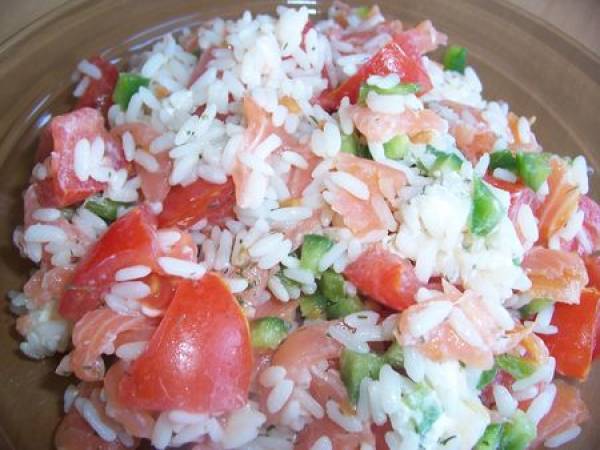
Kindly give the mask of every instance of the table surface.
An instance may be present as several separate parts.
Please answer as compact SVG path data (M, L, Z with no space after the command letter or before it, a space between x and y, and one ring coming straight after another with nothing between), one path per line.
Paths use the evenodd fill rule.
M600 56L600 0L504 0L521 7L540 17L569 35ZM2 0L0 7L0 43L9 37L28 23L43 15L49 11L69 1L70 0L46 0L42 1L8 0Z

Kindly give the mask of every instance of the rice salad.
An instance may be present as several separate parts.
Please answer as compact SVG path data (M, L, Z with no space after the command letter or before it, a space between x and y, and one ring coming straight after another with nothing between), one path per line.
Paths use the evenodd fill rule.
M324 20L312 19L307 8L278 7L275 14L212 19L195 29L165 35L150 48L118 66L96 55L79 63L74 76L74 109L53 117L41 135L30 184L24 194L25 223L14 231L14 243L37 267L21 292L9 293L23 353L34 360L62 354L56 373L74 380L64 394L64 415L54 442L58 449L132 449L149 442L154 448L304 450L360 449L439 450L555 448L577 437L589 413L576 386L563 378L585 381L596 353L596 330L600 328L600 206L588 196L588 168L584 157L566 158L544 150L532 130L535 120L510 111L508 103L483 99L481 83L463 48L453 44L427 20L415 26L384 18L377 6L353 8L335 1ZM440 62L427 54L446 46Z

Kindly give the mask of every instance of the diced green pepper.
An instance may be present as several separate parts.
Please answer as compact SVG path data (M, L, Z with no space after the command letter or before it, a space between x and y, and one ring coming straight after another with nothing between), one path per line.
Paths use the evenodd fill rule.
M289 324L280 318L270 316L253 320L250 325L252 346L259 349L275 349L285 338L289 330Z
M130 203L119 202L106 198L96 197L88 200L85 202L84 207L90 211L103 219L108 222L112 222L117 219L118 211L119 207L126 207L132 204Z
M488 234L494 229L501 219L504 212L501 204L492 191L480 178L473 179L473 194L472 207L470 221L470 229L473 234L480 236L484 236Z
M344 286L344 279L342 275L330 270L323 272L318 283L320 290L325 297L329 300L334 302L342 298L346 297Z
M397 160L402 159L407 153L410 141L406 134L402 134L394 137L390 140L384 144L384 153L386 157L390 159Z
M443 58L443 64L445 69L455 71L464 74L466 66L467 52L466 48L456 45L450 45L447 49Z
M363 6L355 8L355 14L360 18L364 20L365 19L369 16L371 8L367 6Z
M121 109L126 110L132 96L138 91L140 87L147 87L151 80L138 74L123 72L119 73L119 77L113 93L113 101L121 107Z
M552 299L546 298L534 298L530 302L519 309L520 314L521 318L525 319L530 318L548 307L553 303Z
M536 426L526 414L522 410L517 410L509 422L505 422L502 437L501 450L525 450L536 437Z
M463 163L463 160L455 154L451 153L444 153L440 152L429 170L431 173L435 172L458 171L461 167Z
M415 389L404 396L403 398L408 407L415 413L415 431L422 436L426 434L431 428L435 422L442 414L442 410L438 402L435 398L431 389L424 384L417 384Z
M307 319L312 320L326 319L327 299L319 293L314 294L309 296L305 296L301 297L299 301L300 311L303 317Z
M345 153L349 153L357 156L359 149L359 142L355 134L346 135L342 133L341 136L341 147L340 151Z
M327 318L331 320L341 318L353 313L361 311L365 309L364 305L360 298L356 296L347 296L328 303L326 310L327 314Z
M515 155L509 150L500 150L494 152L490 154L490 160L489 167L492 171L497 168L500 168L508 170L516 174L517 172L517 161Z
M388 348L383 355L384 361L395 369L402 369L404 366L404 352L403 347L399 345L397 341L394 341Z
M525 378L533 374L536 369L536 364L521 357L507 354L496 356L496 363L498 367L511 375L516 379L520 379Z
M500 450L501 446L504 427L504 425L499 423L495 423L487 426L487 427L483 434L473 449L474 450Z
M328 250L333 246L333 242L325 236L312 234L305 235L301 249L301 253L300 264L302 268L309 270L314 273L318 273L319 262Z
M492 382L495 379L497 372L498 367L495 365L490 369L486 370L481 373L479 380L477 384L477 389L480 390L484 389L484 388Z
M533 190L537 192L541 186L547 179L551 172L551 168L548 155L541 153L531 153L519 152L516 157L516 163L519 176L525 184Z
M414 94L418 93L420 89L420 85L415 83L400 83L396 85L389 88L382 88L378 86L372 85L367 84L369 83L363 83L359 90L359 95L358 104L365 105L367 97L369 92L372 91L380 95L403 95Z
M344 348L340 360L340 368L341 378L346 388L350 400L354 405L358 400L360 384L364 378L368 377L374 379L378 378L380 370L384 363L383 359L379 356L371 353L358 353Z

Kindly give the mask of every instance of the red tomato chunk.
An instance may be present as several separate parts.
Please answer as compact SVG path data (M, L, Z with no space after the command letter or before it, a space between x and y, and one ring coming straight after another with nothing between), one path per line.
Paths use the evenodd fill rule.
M70 285L61 299L59 306L59 312L65 317L72 320L78 320L87 312L97 308L102 304L102 297L114 282L115 273L122 268L134 265L145 265L151 268L157 268L156 259L160 252L156 232L156 218L142 206L130 212L113 223L101 238L90 250L86 256L77 266Z
M146 351L134 362L130 372L121 382L119 392L121 402L127 407L157 411L180 409L192 412L211 413L225 412L241 407L247 400L252 368L252 355L248 323L236 300L223 280L218 275L210 273L197 282L185 280L180 284L157 330L150 341Z
M40 203L45 206L64 207L79 203L95 193L102 191L106 185L90 178L82 182L76 175L74 167L74 159L75 147L80 140L86 139L91 143L97 138L103 139L105 147L105 154L111 162L113 168L118 169L126 165L120 143L107 132L104 125L104 120L98 111L90 108L84 108L56 117L49 124L52 143L52 150L47 160L48 177L37 184L36 190Z
M415 275L414 268L410 262L377 246L366 251L353 263L347 268L344 274L357 288L361 292L376 301L394 310L402 310L415 303L414 296L420 285Z
M163 203L163 210L158 218L160 227L178 226L184 228L190 227L205 217L210 224L220 225L224 224L226 218L233 217L233 208L235 201L235 189L232 181L230 177L225 184L213 184L200 179L187 186L175 186L169 192Z

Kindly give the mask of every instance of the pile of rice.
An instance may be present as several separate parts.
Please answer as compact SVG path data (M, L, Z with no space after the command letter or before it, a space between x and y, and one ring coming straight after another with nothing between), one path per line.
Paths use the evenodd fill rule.
M197 30L185 30L182 36L166 35L128 68L152 80L134 95L125 111L113 104L108 113L110 127L142 121L159 133L147 151L139 148L130 132L122 136L126 158L152 172L158 170L157 156L167 152L172 163L169 184L185 186L200 178L215 184L225 183L239 160L251 173L248 189L235 208L236 217L220 228L201 221L190 229L200 252L196 263L164 257L158 262L166 273L197 280L210 270L222 273L235 295L252 295L256 301L242 303L247 317L253 318L256 307L272 297L283 303L317 290L314 274L300 267L299 260L290 253L299 245L287 232L310 217L316 217L316 230L336 242L319 263L319 269L341 273L370 243L379 242L388 250L414 262L418 279L424 284L438 276L480 295L510 330L514 309L529 300L523 295L532 284L517 263L538 238L538 227L531 210L521 212L516 228L506 214L496 229L483 239L468 233L472 178L485 173L490 159L484 156L476 166L465 160L450 133L433 132L431 144L464 160L460 171L442 176L423 176L412 163L427 157L425 144L410 143L408 154L401 162L386 158L381 142L367 142L374 160L404 173L409 183L380 206L379 216L385 218L388 228L359 236L333 220L330 191L338 187L358 198L369 197L369 188L355 177L336 168L334 162L341 146L341 133L350 134L355 126L346 114L347 102L332 116L311 100L329 86L353 74L390 36L383 33L357 49L332 32L334 20L321 20L303 34L310 16L307 8L292 9L280 6L276 16L244 14L237 20L212 19ZM547 413L555 395L553 359L513 387L519 398L500 386L493 391L498 411L491 411L482 405L476 385L480 372L456 361L434 362L410 346L405 353L406 376L385 365L378 380L366 379L362 381L356 415L349 415L332 399L322 406L307 392L311 377L322 376L327 367L313 367L302 382L288 378L284 367L272 366L262 372L259 382L269 392L266 413L254 401L222 418L171 410L160 414L151 440L155 448L211 441L227 449L292 449L294 435L312 421L326 416L349 433L360 433L368 423L392 425L384 437L390 449L471 448L495 416L510 417L520 399L534 399L526 413L537 423ZM373 92L366 101L370 110L382 112L431 108L451 123L456 113L441 103L447 100L475 106L498 136L495 148L502 149L514 139L508 125L508 104L482 99L482 84L471 66L462 74L446 71L426 57L422 57L434 88L423 97L407 96L401 105ZM81 206L68 221L74 231L71 236L55 223L61 211L41 208L35 211L33 225L15 230L15 241L27 257L37 264L46 251L54 268L72 268L106 229L105 221ZM273 125L282 128L321 159L303 196L292 206L283 201L290 195L285 180L293 167L307 168L306 157L290 148L267 160L284 143L273 133L260 142L253 158L240 151L247 124L243 114L243 97L249 96L268 113ZM29 358L42 358L68 349L71 326L56 312L56 299L40 308L22 293L12 292L12 310L28 318L21 349ZM75 170L79 179L110 180L104 196L117 201L138 202L140 180L105 166L105 142L81 140L75 148ZM382 321L377 313L355 314L330 327L329 334L350 350L368 352L370 343L393 341L396 314ZM141 281L151 268L138 266L121 269L105 299L106 305L121 314L138 313L153 317L162 312L140 307L137 300L149 294L149 287ZM65 394L65 411L76 408L102 439L133 445L133 436L102 421L93 404L72 385ZM403 399L423 383L430 387L429 400L441 408L442 416L422 439L411 427L411 413ZM181 42L197 39L200 49L213 55L202 75L187 87L199 57L185 50ZM256 289L235 269L248 266L271 270L266 289ZM87 61L79 63L75 96L81 96L93 78L100 77L99 68ZM582 212L577 210L565 228L551 240L553 246L581 234ZM584 158L576 158L569 173L583 194L587 193L587 170ZM366 20L351 15L350 31L370 31L385 20L377 11ZM144 350L146 342L115 349L118 357L132 361ZM539 332L552 333L550 309L533 324ZM331 437L323 436L311 447L315 450L332 449ZM162 232L160 244L168 247L180 238L172 232ZM578 434L573 430L546 442L550 447ZM267 414L282 414L278 427L266 427ZM396 81L392 75L368 80L383 86ZM33 177L41 181L48 175L40 164L33 169ZM416 300L426 303L435 293L422 288ZM438 312L431 310L419 320L435 323ZM495 193L508 210L508 193L495 189ZM526 141L530 123L524 118L520 139ZM540 380L549 383L542 393L535 389ZM456 437L440 448L438 441L450 435ZM158 85L168 91L168 96L155 95ZM159 202L150 206L156 214L163 209ZM353 295L357 289L348 282L345 289ZM548 190L544 185L537 194L542 199ZM365 442L360 450L374 448ZM498 178L511 176L498 171Z

